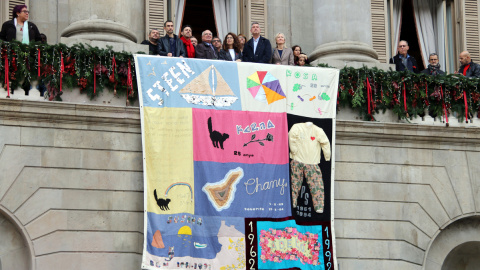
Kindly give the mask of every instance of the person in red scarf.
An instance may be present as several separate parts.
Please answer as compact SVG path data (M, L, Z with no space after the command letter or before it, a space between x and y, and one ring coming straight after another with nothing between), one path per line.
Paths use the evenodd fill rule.
M190 58L195 58L195 48L190 39L191 39L192 35L192 29L190 25L184 25L181 33L182 35L182 37L180 38L184 44L187 51L187 57Z
M467 51L463 51L459 56L459 60L461 64L461 66L458 72L454 73L465 75L463 76L469 77L480 78L480 65L476 63L474 63L471 59L470 53Z

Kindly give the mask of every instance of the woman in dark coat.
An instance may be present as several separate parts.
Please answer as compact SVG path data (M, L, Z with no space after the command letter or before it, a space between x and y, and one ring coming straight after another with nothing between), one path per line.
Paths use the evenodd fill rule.
M2 24L2 28L0 34L0 39L6 41L18 40L19 41L27 44L31 41L41 41L42 39L39 31L37 27L34 23L28 21L29 16L29 12L26 5L16 5L12 11L13 19Z
M222 48L219 53L219 59L221 60L232 61L236 61L240 62L242 57L242 53L239 48L239 42L237 36L233 33L229 32L225 37Z

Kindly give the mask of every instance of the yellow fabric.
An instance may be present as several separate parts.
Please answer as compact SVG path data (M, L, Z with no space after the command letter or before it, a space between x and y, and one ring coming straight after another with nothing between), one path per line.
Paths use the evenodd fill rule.
M146 164L147 180L147 211L159 214L164 214L187 213L194 214L194 205L193 194L188 186L194 191L193 146L192 108L158 108L144 107L145 160ZM168 206L170 210L162 211L155 200L154 193L156 189L158 199L171 200ZM168 195L166 198L165 194L169 186Z
M290 158L305 164L319 164L320 162L322 149L326 161L329 161L331 156L330 143L324 131L320 128L309 122L307 123L300 123L293 125L289 132L289 136Z

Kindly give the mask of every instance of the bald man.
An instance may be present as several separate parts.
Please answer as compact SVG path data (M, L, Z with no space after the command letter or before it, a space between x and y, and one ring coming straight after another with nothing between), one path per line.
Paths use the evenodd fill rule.
M464 52L460 53L459 59L461 66L458 72L455 73L461 74L467 77L480 78L480 65L473 62L471 59L470 53L467 51L462 51Z

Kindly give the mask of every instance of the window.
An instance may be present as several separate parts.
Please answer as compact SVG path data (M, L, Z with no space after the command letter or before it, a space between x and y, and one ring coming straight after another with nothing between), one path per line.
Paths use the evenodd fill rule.
M409 54L415 57L420 68L425 68L428 64L428 57L430 53L437 53L439 57L441 68L450 73L454 72L456 67L456 58L455 53L457 45L455 41L455 13L452 11L455 3L451 0L387 0L388 10L389 50L390 56L394 56L397 52L397 45L400 40L406 40L410 47Z

